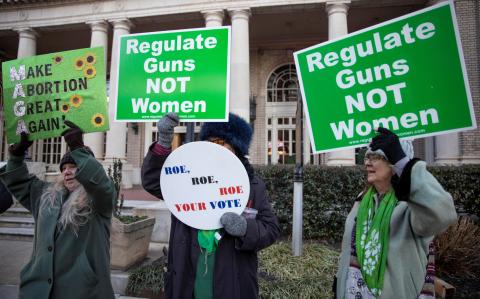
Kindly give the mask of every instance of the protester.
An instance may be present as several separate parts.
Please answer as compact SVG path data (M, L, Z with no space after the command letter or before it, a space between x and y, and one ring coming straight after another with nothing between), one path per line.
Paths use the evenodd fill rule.
M106 174L101 164L97 162L92 153L84 147L82 130L68 120L64 122L70 128L64 132L63 136L70 149L62 158L59 166L61 174L55 183L48 183L30 175L23 160L26 149L32 144L24 132L21 136L21 141L9 147L10 157L5 169L0 170L0 178L20 203L31 212L35 220L35 230L33 254L29 262L20 273L20 283L19 298L45 299L50 298L115 298L110 280L110 264L109 243L110 227L115 191L113 184Z
M246 122L236 115L229 114L229 122L204 124L200 133L200 139L217 143L232 151L242 162L248 174L250 181L250 193L248 205L259 212L256 217L247 219L234 213L226 213L222 216L220 221L224 228L218 231L218 235L224 236L219 240L215 236L216 230L200 230L187 226L172 215L168 257L168 271L165 278L165 290L166 298L258 298L257 265L258 267L257 251L273 244L279 235L279 228L277 220L268 201L265 184L254 172L246 157L252 136L252 129ZM174 127L180 123L177 114L169 113L158 121L157 125L159 134L158 141L151 145L142 167L142 183L145 189L156 197L163 199L159 183L161 168L170 152Z
M10 208L13 204L13 200L11 195L2 182L0 182L0 214L4 212Z
M367 187L358 197L346 221L337 275L336 298L397 298L412 299L434 294L432 272L427 273L427 266L430 243L435 235L445 230L448 226L456 221L456 213L451 195L445 191L435 178L427 171L425 162L413 158L413 147L410 141L399 141L398 136L384 128L378 128L378 134L372 140L366 153L364 162L367 174Z

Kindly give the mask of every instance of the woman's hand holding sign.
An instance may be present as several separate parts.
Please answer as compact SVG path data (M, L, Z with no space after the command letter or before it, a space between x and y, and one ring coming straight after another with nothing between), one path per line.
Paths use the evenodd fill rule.
M179 118L176 113L170 112L161 118L157 123L158 134L158 138L157 143L161 145L162 147L166 148L170 148L171 146L174 134L174 127L179 125Z
M389 162L393 165L402 159L406 156L403 150L399 140L398 136L389 130L380 126L378 129L378 135L374 136L370 145L372 151L381 150L384 152Z
M242 216L232 212L227 212L222 215L220 219L220 223L224 226L225 231L229 234L236 237L241 237L245 235L247 230L247 223L246 219Z
M9 146L9 153L14 156L18 157L23 156L28 149L33 143L33 141L29 141L28 139L28 135L26 132L22 132L21 135L21 139L19 143L15 143Z
M70 127L61 134L64 138L71 151L76 150L74 149L82 148L84 147L83 136L83 132L80 127L77 126L77 125L70 121L66 120L65 125Z

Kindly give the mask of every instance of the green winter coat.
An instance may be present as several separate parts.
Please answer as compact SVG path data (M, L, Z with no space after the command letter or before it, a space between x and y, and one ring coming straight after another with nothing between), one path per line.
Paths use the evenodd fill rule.
M33 251L30 262L23 268L20 274L20 283L19 298L33 298L37 299L56 298L64 299L109 298L114 298L110 277L110 245L109 241L111 220L115 190L112 182L107 176L102 166L89 153L82 149L78 149L70 152L77 165L76 178L84 187L92 204L92 212L86 224L80 226L77 236L68 225L64 230L57 229L57 219L59 219L62 203L69 200L68 191L60 191L56 193L55 203L52 209L40 204L42 194L51 183L44 182L29 173L22 157L11 156L6 167L0 169L0 178L11 192L20 202L23 206L31 212L35 220L35 231Z

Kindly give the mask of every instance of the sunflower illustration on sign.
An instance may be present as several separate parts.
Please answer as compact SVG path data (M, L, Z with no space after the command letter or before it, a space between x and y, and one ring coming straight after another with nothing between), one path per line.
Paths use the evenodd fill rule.
M61 109L61 110L63 113L67 113L70 109L70 105L68 104L62 104Z
M63 57L60 55L55 55L52 59L55 64L59 64L63 61Z
M70 97L70 103L73 107L77 108L82 104L83 100L82 96L78 95L79 94L75 94Z
M80 58L76 58L74 63L75 69L80 70L82 70L85 66L86 63L84 58L82 57L78 57Z
M85 60L87 64L92 65L96 63L96 57L94 53L87 53L85 57Z
M105 118L102 113L97 113L92 117L91 122L95 127L100 127L104 125L104 122Z
M86 78L90 79L94 77L95 77L96 73L96 69L91 65L88 65L84 70L84 74Z

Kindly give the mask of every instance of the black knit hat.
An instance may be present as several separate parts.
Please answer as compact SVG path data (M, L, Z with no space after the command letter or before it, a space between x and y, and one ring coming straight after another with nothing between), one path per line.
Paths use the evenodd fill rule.
M234 148L237 153L243 155L247 155L250 144L252 137L253 132L251 126L244 120L238 116L234 114L230 113L228 122L217 122L205 123L202 127L200 133L200 140L204 141L214 137L223 139Z
M77 165L76 164L76 163L72 156L70 151L69 151L65 153L61 160L59 166L61 172L62 170L62 166L68 163ZM91 156L95 157L93 152L92 151L88 146L84 146L83 149L88 152Z
M76 164L76 163L72 156L71 157L71 152L66 152L62 158L59 165L61 173L62 171L62 166L68 163L77 165Z

